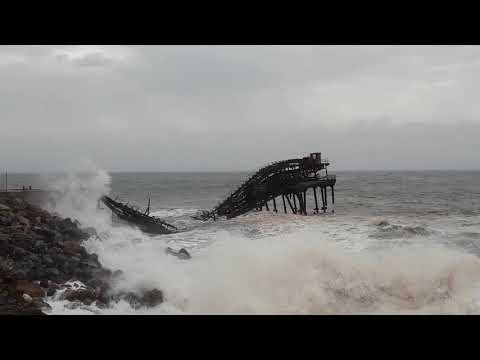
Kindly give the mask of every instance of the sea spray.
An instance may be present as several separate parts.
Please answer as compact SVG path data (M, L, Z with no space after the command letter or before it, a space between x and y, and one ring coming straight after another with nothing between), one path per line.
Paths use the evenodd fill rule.
M101 196L110 192L111 177L106 171L100 168L91 161L82 161L75 170L63 174L56 179L49 187L56 193L54 204L49 205L48 210L56 212L60 214L64 217L70 217L79 221L84 226L92 226L100 230L109 228L110 223L108 213L104 211L99 211L98 206L98 200Z
M480 308L477 302L476 288L480 280L480 262L475 256L437 246L413 246L372 252L347 250L317 234L300 231L294 234L281 235L249 241L225 231L215 233L210 246L202 252L196 253L190 261L185 262L164 255L162 242L157 239L121 247L105 242L99 251L101 259L124 270L125 276L119 287L134 289L140 286L153 286L162 288L166 295L166 303L155 309L151 309L151 313L177 312L199 314L322 314L349 313L406 313L410 312L431 313L478 313Z
M110 179L107 173L96 167L90 167L90 177L68 175L57 186L64 195L55 210L100 230L100 236L90 238L84 245L89 251L97 253L103 266L123 270L123 277L114 285L117 290L137 291L149 287L160 288L165 294L165 302L155 308L134 310L122 300L109 309L85 308L84 312L109 314L113 313L250 314L328 314L367 313L480 313L479 298L480 264L478 258L462 251L447 248L435 243L434 235L411 233L412 239L431 238L430 242L412 242L404 246L396 246L397 242L388 242L389 247L376 250L368 244L385 242L385 239L373 239L368 236L377 233L379 227L390 228L392 221L386 219L382 224L366 219L364 226L348 217L302 217L290 215L255 213L236 219L208 224L171 236L150 237L136 229L124 226L112 226L109 214L98 210L96 200L102 194L108 192ZM166 255L164 250L168 241L194 240L207 237L208 247L192 250L192 259L185 261ZM74 311L58 302L52 305L54 313L69 313Z

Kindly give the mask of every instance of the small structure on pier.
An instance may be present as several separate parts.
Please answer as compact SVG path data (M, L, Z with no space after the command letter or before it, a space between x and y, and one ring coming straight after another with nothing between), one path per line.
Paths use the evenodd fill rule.
M327 188L330 187L332 203L334 203L334 186L336 182L336 175L328 175L327 167L331 164L328 159L322 159L321 153L312 153L308 156L298 159L292 159L275 162L260 169L213 209L209 211L204 211L193 217L200 220L216 219L223 216L229 219L244 214L254 209L261 210L265 207L266 211L270 211L269 201L273 211L278 212L276 199L281 197L284 213L288 212L287 203L291 213L307 215L307 191L312 188L315 204L314 213L327 212L328 204ZM321 207L319 207L319 199L317 195L317 188L320 193Z

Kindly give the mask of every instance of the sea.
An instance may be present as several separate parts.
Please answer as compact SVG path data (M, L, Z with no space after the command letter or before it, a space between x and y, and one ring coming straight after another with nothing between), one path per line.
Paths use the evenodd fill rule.
M307 215L285 214L280 200L276 200L279 211L253 211L237 218L203 222L190 217L199 211L211 209L241 184L252 173L239 172L217 173L159 173L150 172L110 173L94 165L85 171L60 174L9 174L9 184L13 187L29 186L53 189L63 194L55 205L45 205L49 210L77 219L84 227L94 227L98 234L83 243L87 250L98 254L100 262L109 269L123 271L113 287L118 290L135 291L155 288L163 290L165 301L154 308L135 309L122 300L106 310L93 304L79 306L60 299L59 294L47 299L52 308L49 314L83 314L87 315L134 314L480 314L480 171L329 171L337 176L334 206L329 193L327 213L314 214L313 193L307 193ZM137 229L115 221L110 211L96 201L103 193L145 210L150 197L151 213L176 226L180 231L169 235L150 236ZM166 247L188 250L192 258L184 261L166 253Z

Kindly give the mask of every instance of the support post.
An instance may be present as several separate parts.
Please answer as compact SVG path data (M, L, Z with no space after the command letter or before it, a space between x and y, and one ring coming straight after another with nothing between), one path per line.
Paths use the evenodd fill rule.
M277 212L278 212L276 204L275 196L273 199L273 202L274 210L272 211Z
M325 210L327 210L328 205L327 192L327 188L326 186L323 188L325 192Z
M313 187L314 196L315 204L315 208L314 210L317 215L319 211L318 205L318 202L316 190L316 187Z
M292 203L291 203L289 194L287 194L286 197L287 200L291 209L292 213L296 214L296 210L295 209L292 205Z
M271 211L269 209L268 202L269 201L265 201L265 206L267 211Z
M303 198L304 210L304 214L307 215L307 211L306 198L306 189L303 193Z
M285 196L286 195L282 194L282 198L285 215L287 212L287 210L285 200Z
M323 189L324 191L324 187L320 187L321 194L322 200L322 209L324 213L326 211L325 202L325 195Z
M336 212L335 211L334 206L333 208L334 202L334 186L331 186L332 202L332 213Z
M302 214L303 214L303 196L301 192L295 194L298 199L299 203L299 211L300 209L299 213Z
M291 195L293 195L293 199L295 211L295 215L297 212L297 208L296 199L294 194Z

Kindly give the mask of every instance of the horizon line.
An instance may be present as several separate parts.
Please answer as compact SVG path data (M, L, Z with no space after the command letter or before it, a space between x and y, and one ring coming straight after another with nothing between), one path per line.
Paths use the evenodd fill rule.
M242 170L111 170L103 169L106 171L113 174L118 173L236 173L255 172L261 168L256 169ZM411 172L444 171L480 171L480 168L464 168L450 169L446 168L442 169L437 168L425 169L383 169L379 168L369 169L350 169L346 168L344 169L338 169L329 171L333 174L337 171L344 172L349 172L353 171L358 172ZM6 173L11 174L43 174L68 173L72 171L64 170L33 171L18 170L14 171L3 170L0 174L3 175ZM81 170L79 172L87 172Z

